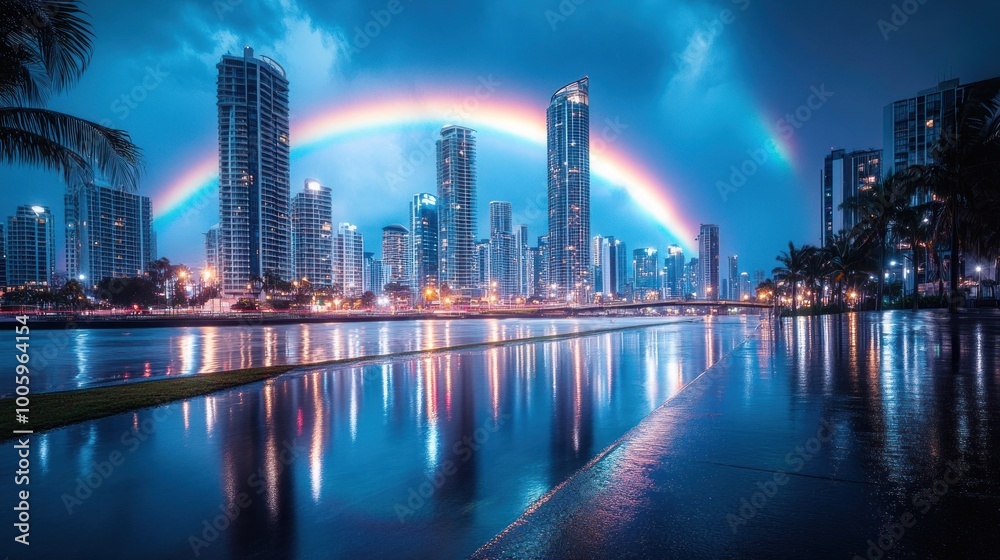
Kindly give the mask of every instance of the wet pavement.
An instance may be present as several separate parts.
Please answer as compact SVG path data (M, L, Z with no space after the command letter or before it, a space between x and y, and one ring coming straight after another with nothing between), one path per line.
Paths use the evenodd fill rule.
M995 558L1000 545L1000 316L991 314L950 317L942 312L897 312L797 319L776 333L766 326L596 457L594 461L528 508L523 516L475 554L477 558L835 558L857 559Z

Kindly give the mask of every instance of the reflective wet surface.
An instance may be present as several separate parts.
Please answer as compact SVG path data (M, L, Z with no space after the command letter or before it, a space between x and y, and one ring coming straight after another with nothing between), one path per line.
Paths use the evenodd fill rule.
M535 341L412 356L348 366L308 368L264 382L160 407L68 427L32 437L31 547L17 552L21 558L456 558L469 555L664 403L711 365L738 346L758 324L757 318L715 318L550 341ZM512 332L552 328L543 322L502 322ZM11 467L14 441L0 447L0 462ZM0 479L0 496L15 495L12 478ZM391 340L387 344L408 347L417 341Z
M949 317L946 313L901 311L886 313L798 319L777 333L766 328L647 419L604 458L571 480L480 551L480 557L619 558L995 558L1000 545L1000 332L1000 315L990 314Z
M230 327L184 327L162 328L43 330L32 331L32 391L37 392L65 390L182 375L203 374L251 367L311 363L498 341L590 331L632 325L646 325L692 318L582 318L578 319L492 320L444 320L396 321ZM12 396L15 387L13 377L4 376L0 382L0 396Z

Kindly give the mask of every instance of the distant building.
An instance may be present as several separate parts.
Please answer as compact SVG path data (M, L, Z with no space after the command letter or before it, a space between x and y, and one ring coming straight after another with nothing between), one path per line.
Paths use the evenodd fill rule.
M840 209L842 204L870 189L882 179L882 150L875 149L847 152L839 148L826 156L821 176L822 232L821 242L824 246L835 235L842 230L849 231L859 222L858 211L850 208Z
M389 277L389 282L411 287L413 258L411 252L412 248L409 229L399 224L385 226L382 231L382 263Z
M512 206L510 202L496 201L490 201L489 273L490 294L501 300L506 300L518 294L518 276L517 241L512 231Z
M306 179L303 191L295 195L291 203L292 245L294 279L305 283L315 289L327 289L333 287L333 259L334 237L332 218L332 195L330 187L321 185L316 179Z
M733 255L728 258L728 290L724 289L722 294L725 300L739 301L741 297L741 291L739 279L738 262L738 255Z
M120 278L141 276L153 258L152 212L149 198L107 186L91 183L69 187L64 198L65 208L66 260L68 277L79 281L90 290L103 278Z
M345 222L339 224L338 232L334 239L333 264L333 285L339 285L345 297L357 297L363 294L364 288L364 245L362 236L355 225Z
M676 245L672 245L667 248L667 255L665 261L666 281L664 297L675 298L683 298L685 294L685 290L683 285L685 277L685 258L682 248Z
M700 275L701 266L698 258L696 257L689 261L686 268L685 289L685 299L697 299L701 288Z
M452 291L466 295L472 295L477 291L476 264L476 147L475 130L463 127L450 125L442 128L441 137L436 144L437 159L438 215L438 281L442 286L447 285Z
M754 292L748 272L742 272L740 275L740 286L738 299L741 301L753 299L754 295Z
M7 286L7 267L6 244L6 240L4 224L0 222L0 293L4 292Z
M593 285L590 228L589 79L585 77L562 88L553 94L546 114L548 161L548 195L549 225L548 267L549 293L563 301L588 301Z
M699 287L698 294L699 299L713 301L717 301L720 296L720 281L719 270L720 266L719 243L719 226L712 224L701 224L699 238L699 264L700 268L698 272Z
M289 145L289 85L284 69L268 57L254 58L253 49L246 47L242 56L224 56L218 64L217 99L220 165L219 176L220 224L222 260L222 290L229 294L244 294L252 276L262 277L269 272L287 280L291 277Z
M659 291L659 275L660 269L659 265L658 252L655 248L645 248L633 250L633 262L634 296L636 300L647 299L656 295Z
M428 193L419 193L414 195L410 205L410 235L412 248L411 252L413 260L412 269L412 289L419 290L437 286L438 266L438 210L437 197Z
M219 275L222 268L221 261L220 238L220 228L219 224L214 224L205 234L205 271L209 276L210 283L215 284L219 282Z
M17 208L15 214L7 218L6 244L7 268L6 273L8 288L33 287L49 287L55 272L55 238L53 217L48 207L35 205L24 205Z
M533 289L534 263L531 254L531 250L528 232L528 226L523 224L518 226L515 233L518 274L517 283L517 293L523 297L529 297L533 295Z
M478 240L475 246L475 250L476 260L473 269L476 287L475 295L485 297L489 295L490 281L490 271L491 267L490 258L491 256L489 239Z
M551 299L555 297L555 293L549 290L548 263L548 235L538 236L538 244L534 252L535 262L535 296L545 299Z
M364 252L363 258L364 291L371 292L376 295L382 295L384 292L384 286L389 283L389 275L382 259L375 258L374 253L370 252Z

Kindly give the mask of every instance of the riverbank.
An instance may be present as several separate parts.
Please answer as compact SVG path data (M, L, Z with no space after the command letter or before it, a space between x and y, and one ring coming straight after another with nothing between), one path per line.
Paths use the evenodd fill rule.
M131 382L93 388L32 394L28 425L15 424L15 398L0 398L0 443L13 439L12 430L31 429L36 433L68 425L203 395L272 378L299 368L346 365L388 360L418 355L500 347L507 345L562 340L582 336L642 329L672 323L652 321L637 325L625 325L593 330L484 342L450 345L445 347L370 355L348 358L264 367L246 368L163 379Z
M994 506L1000 498L1000 417L995 414L1000 398L997 372L1000 367L1000 320L996 315L896 312L788 320L778 333L768 325L692 383L563 484L528 507L526 513L478 551L473 558L750 558L881 558L890 554L902 558L987 557L1000 545L1000 511Z

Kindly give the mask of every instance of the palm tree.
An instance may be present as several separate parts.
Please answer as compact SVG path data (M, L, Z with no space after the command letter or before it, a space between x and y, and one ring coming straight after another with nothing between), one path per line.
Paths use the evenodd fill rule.
M791 285L792 312L793 316L797 309L797 283L803 279L809 260L816 248L807 244L798 248L790 241L788 245L789 249L779 254L775 259L783 266L775 267L772 272L776 282L784 281Z
M844 309L844 294L848 286L861 278L867 277L873 266L872 258L856 239L841 231L829 240L823 251L826 255L828 275L835 286L839 308Z
M0 0L0 145L0 161L10 164L36 165L59 172L68 184L92 181L96 172L102 174L113 185L130 190L137 188L141 155L127 133L69 115L45 109L44 105L52 95L63 92L78 81L90 62L93 36L91 27L77 1L67 0Z
M988 256L999 253L996 214L996 185L1000 177L1000 95L988 101L976 98L977 92L973 91L957 113L954 123L943 131L934 150L932 163L919 168L923 187L931 193L942 208L937 226L950 245L949 285L951 297L950 310L955 313L961 301L959 297L959 269L965 253L972 249Z

